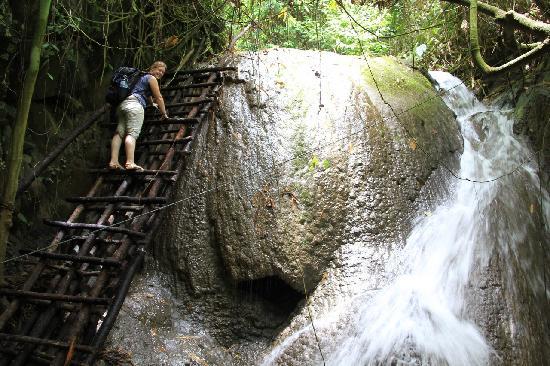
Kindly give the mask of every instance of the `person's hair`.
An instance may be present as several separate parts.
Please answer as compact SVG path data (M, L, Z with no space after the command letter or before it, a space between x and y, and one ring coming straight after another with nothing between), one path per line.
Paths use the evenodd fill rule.
M149 68L149 70L152 70L156 68L163 67L164 67L166 70L167 66L163 61L155 61Z

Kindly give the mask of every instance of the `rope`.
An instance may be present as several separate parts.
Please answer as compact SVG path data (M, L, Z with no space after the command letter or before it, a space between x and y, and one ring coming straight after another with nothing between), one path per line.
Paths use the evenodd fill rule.
M325 357L321 348L320 341L314 323L309 302L309 297L307 293L307 290L305 282L303 266L302 267L302 279L306 303L306 307L314 335L319 352L323 361L323 365L326 365Z
M315 30L316 34L317 46L319 54L319 70L315 74L319 79L319 95L318 110L317 114L319 115L323 106L322 99L322 54L320 41L319 34L319 22L318 18L319 8L319 0L316 1L315 18ZM306 286L303 265L302 268L302 279L304 291L306 302L306 308L313 332L318 350L320 355L323 362L323 366L327 365L325 359L317 332L315 327L310 305L309 298ZM317 119L317 129L316 133L318 134L319 126L319 119Z

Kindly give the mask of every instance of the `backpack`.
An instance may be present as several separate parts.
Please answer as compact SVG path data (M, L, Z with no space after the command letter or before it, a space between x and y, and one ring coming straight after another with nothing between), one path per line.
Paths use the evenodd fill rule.
M110 104L114 107L118 106L125 98L129 96L135 87L141 76L145 74L145 73L138 69L133 67L120 67L114 71L111 80L111 84L108 89L105 98L106 102Z

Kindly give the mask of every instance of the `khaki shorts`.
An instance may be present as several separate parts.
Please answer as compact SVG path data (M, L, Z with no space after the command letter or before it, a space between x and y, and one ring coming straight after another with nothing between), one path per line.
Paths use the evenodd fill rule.
M120 136L124 138L127 134L136 139L138 138L144 121L144 109L136 97L132 95L126 98L117 108L117 114L118 124L116 130Z

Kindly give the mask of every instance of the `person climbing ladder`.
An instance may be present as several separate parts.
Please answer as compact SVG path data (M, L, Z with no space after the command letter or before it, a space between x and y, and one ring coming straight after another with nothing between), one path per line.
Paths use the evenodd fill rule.
M125 169L142 171L144 169L134 162L134 154L136 145L136 141L140 133L144 119L144 110L148 101L157 107L160 111L162 118L168 118L163 98L161 94L158 80L160 80L166 71L166 64L161 61L155 61L150 67L147 73L141 75L135 86L131 91L129 96L124 99L117 108L116 112L118 123L116 130L111 142L111 158L108 165L109 169L123 169L119 162L119 152L124 136L124 141L126 156Z

